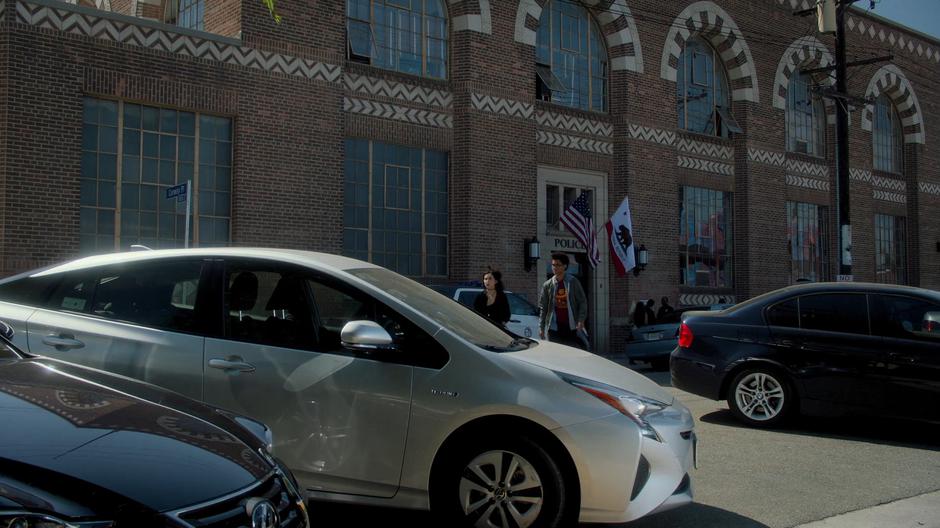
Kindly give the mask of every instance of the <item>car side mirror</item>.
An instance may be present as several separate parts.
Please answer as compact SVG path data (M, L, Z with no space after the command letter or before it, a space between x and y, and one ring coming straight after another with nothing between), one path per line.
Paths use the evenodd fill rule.
M940 334L940 311L933 311L924 313L922 324L922 330L925 332Z
M391 336L382 326L375 322L366 320L359 320L357 321L349 321L343 327L340 334L341 342L342 346L348 349L360 351L391 350L396 349Z

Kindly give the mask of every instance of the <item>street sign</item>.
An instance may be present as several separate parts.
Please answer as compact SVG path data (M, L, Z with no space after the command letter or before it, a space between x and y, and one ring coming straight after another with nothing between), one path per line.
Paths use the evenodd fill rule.
M166 189L166 199L170 199L176 197L178 202L182 202L186 200L187 194L187 183L183 183Z
M850 274L846 275L838 274L836 280L839 282L850 282L854 281L854 277Z

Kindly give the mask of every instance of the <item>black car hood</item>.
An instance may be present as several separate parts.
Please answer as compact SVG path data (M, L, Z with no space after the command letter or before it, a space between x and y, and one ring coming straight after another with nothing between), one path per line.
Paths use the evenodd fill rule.
M273 470L252 446L220 427L228 419L208 412L196 403L181 411L189 400L145 384L60 362L41 359L0 361L0 457L12 466L28 465L37 468L36 475L52 472L122 495L131 501L159 511L171 510L207 501L249 486Z

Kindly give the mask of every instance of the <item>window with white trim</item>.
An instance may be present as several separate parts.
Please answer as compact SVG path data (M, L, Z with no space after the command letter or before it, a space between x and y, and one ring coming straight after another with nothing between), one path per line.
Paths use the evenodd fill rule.
M791 152L807 154L820 157L825 156L825 131L826 117L823 103L821 98L813 93L813 86L812 78L805 74L798 74L790 80L787 96L786 125L787 129L787 149Z
M885 95L880 95L875 102L873 121L873 139L874 169L882 171L901 174L903 167L903 135L901 121L897 111L891 100Z
M685 47L679 58L679 66L677 72L677 100L678 128L692 132L728 138L732 132L739 133L743 131L731 115L729 100L729 90L724 68L716 51L709 45L700 39L692 38L685 43Z
M538 98L570 107L601 112L606 112L608 103L608 55L602 34L587 9L578 3L568 0L552 0L543 6L536 37L536 90Z

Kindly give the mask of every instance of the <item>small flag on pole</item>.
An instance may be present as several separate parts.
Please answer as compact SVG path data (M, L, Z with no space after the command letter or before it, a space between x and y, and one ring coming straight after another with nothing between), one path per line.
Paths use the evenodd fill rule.
M623 276L635 267L636 263L632 223L628 198L625 197L615 213L605 225L609 239L609 245L615 267L618 275Z
M592 218L590 207L588 203L588 195L583 191L564 211L560 219L567 228L586 248L588 259L592 268L595 268L600 261L596 240L595 225Z

